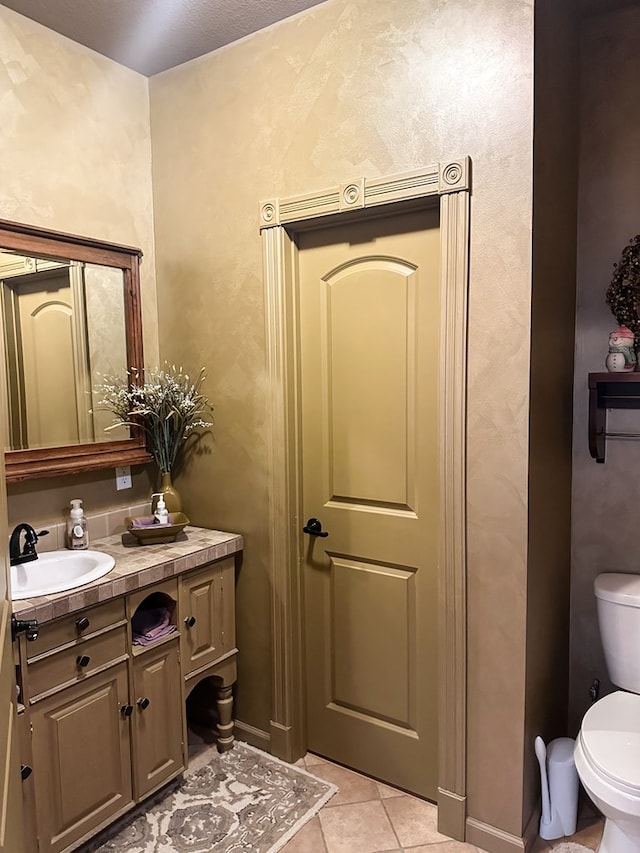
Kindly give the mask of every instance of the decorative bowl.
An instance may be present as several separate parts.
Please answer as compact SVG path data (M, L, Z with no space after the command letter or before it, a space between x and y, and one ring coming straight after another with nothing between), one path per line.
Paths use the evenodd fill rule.
M127 531L137 539L142 545L174 542L181 531L189 524L189 520L183 512L169 513L167 524L159 524L153 515L140 517L126 517L125 522Z

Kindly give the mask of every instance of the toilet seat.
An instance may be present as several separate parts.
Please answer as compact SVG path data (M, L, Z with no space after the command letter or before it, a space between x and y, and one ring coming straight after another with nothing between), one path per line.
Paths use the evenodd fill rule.
M579 738L584 758L598 776L622 792L635 797L640 797L640 695L619 691L606 696L597 702L588 710L583 719Z

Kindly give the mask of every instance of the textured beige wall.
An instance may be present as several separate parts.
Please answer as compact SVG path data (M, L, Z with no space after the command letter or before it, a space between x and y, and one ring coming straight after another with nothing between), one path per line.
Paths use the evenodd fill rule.
M530 402L529 540L527 602L526 702L524 753L525 769L523 794L525 818L532 813L540 792L539 769L532 746L538 733L547 741L567 734L567 718L569 667L569 618L571 539L571 459L573 367L575 311L577 167L578 28L569 4L559 4L554 0L537 0L535 34L535 98L531 387Z
M141 271L145 328L145 346L151 360L157 359L148 83L147 79L37 24L0 6L0 150L0 218L8 219L139 247L145 253Z
M120 270L108 267L95 265L85 265L84 274L86 287L85 291L87 339L92 391L90 406L93 411L94 436L96 441L104 441L120 438L126 439L129 433L128 427L122 426L106 432L107 428L112 426L115 420L112 413L97 407L103 395L97 389L110 377L121 375L127 364L125 317L123 293L123 275Z
M213 446L179 480L188 514L196 523L238 530L247 538L238 591L240 666L238 709L241 720L266 731L270 714L269 596L264 301L257 203L262 199L323 188L361 175L375 176L413 169L442 158L468 154L473 162L469 336L469 477L468 481L469 617L469 811L474 817L519 835L522 827L522 796L526 599L528 424L532 146L532 0L358 0L330 0L324 5L229 47L153 78L150 83L160 340L164 356L195 369L204 363L209 375L207 389L216 407Z
M144 254L141 273L144 344L148 362L155 363L158 355L153 236L148 80L141 76L37 24L0 6L0 218L140 247ZM36 488L37 499L20 514L11 510L14 487L9 488L10 515L25 520L42 520L57 513L60 500L57 481L41 480ZM97 501L104 508L106 498L117 505L132 502L135 492L148 488L148 472L135 472L141 483L139 488L117 493L109 485L105 492L102 474L86 479L87 493L94 481Z
M640 8L635 6L589 19L584 28L582 42L581 131L578 236L578 286L576 359L575 363L572 538L571 659L571 723L575 730L589 704L588 689L594 677L601 679L603 692L611 689L606 673L597 624L593 579L602 571L638 572L637 513L640 494L636 473L640 468L640 441L608 441L605 464L598 464L589 457L587 442L587 372L603 371L609 333L617 324L604 300L616 261L630 238L639 232L637 188L640 184L640 118L635 105L640 68ZM640 432L640 412L612 411L608 425L610 430Z

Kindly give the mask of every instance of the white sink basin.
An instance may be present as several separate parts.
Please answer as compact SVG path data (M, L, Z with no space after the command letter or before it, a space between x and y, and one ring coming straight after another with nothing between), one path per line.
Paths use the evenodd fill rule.
M41 553L36 560L11 567L11 600L20 600L53 593L68 591L101 578L111 571L115 564L114 558L106 554L91 550L61 550Z

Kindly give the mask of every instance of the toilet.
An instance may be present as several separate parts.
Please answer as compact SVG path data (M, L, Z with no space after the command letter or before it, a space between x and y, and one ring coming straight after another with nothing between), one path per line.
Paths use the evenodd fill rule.
M622 689L600 699L585 714L576 742L574 754L576 769L586 792L605 817L605 827L598 853L640 853L640 575L606 573L598 576L594 583L600 631L609 677L614 684Z

